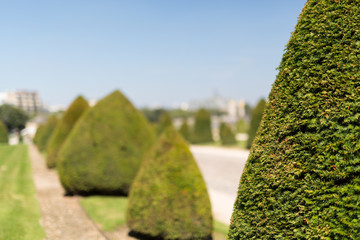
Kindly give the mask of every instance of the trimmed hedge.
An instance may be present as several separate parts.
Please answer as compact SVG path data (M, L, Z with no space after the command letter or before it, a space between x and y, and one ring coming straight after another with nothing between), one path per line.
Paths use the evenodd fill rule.
M161 114L158 125L157 126L157 136L161 135L162 132L168 127L173 125L172 123L172 119L169 113L165 111Z
M239 119L236 125L237 132L240 133L248 133L249 127L249 125L247 121L243 118Z
M219 129L220 140L222 145L231 145L236 144L236 141L235 136L231 129L227 124L223 123L221 123Z
M261 99L256 106L252 111L251 115L251 119L249 128L248 135L247 148L251 148L253 142L260 124L263 114L264 109L266 104L266 101L263 99Z
M8 132L7 128L4 123L0 120L0 143L8 143Z
M305 6L288 44L279 69L280 70L269 97L269 102L264 112L263 119L241 179L230 227L229 239L360 239L360 116L360 60L360 0L341 1L309 0Z
M144 162L132 186L129 197L127 216L127 224L135 233L139 233L143 235L165 239L203 239L211 237L212 227L212 218L210 202L205 183L198 167L188 147L186 142L174 128L170 127L166 129L153 149L152 154Z
M52 168L56 167L59 157L59 152L64 142L68 136L74 126L86 110L90 109L89 108L89 104L82 96L78 96L68 108L65 112L63 116L59 121L55 128L53 133L50 138L46 149L47 153L46 163L48 168Z
M179 131L180 133L186 141L190 141L190 130L187 120L187 118L184 118L183 122L180 127Z
M195 123L191 138L191 142L194 143L201 143L212 142L213 140L211 129L211 118L210 114L207 110L203 109L200 109L196 112L195 117Z
M92 108L80 119L64 144L59 155L59 164L58 169L61 182L67 193L72 194L88 195L93 194L111 194L118 195L127 194L135 176L147 152L154 143L155 139L154 133L144 117L119 91L115 91L100 101Z
M55 115L51 115L45 123L39 126L34 137L34 139L33 141L40 151L45 151L50 138L59 120L57 116Z

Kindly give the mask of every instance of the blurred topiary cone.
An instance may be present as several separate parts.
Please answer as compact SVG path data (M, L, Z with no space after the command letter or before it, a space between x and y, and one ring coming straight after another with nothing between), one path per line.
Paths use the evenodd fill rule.
M73 102L66 111L55 128L53 133L50 138L47 147L47 155L46 162L48 168L52 168L56 167L58 161L58 157L59 151L75 124L85 111L89 109L89 106L86 100L82 96L78 96Z
M6 143L7 145L8 141L8 131L4 123L0 120L0 143Z
M265 109L262 121L241 179L228 235L229 239L360 239L360 79L360 1L340 1L309 0L303 10L288 44L279 68L279 73L269 96L269 101Z
M169 113L165 111L161 114L157 128L157 136L161 135L162 132L168 127L173 125L172 123L172 119Z
M266 105L266 101L263 99L261 99L254 108L251 113L251 119L249 128L248 133L247 148L250 149L251 147L257 132L262 118L264 109Z
M40 151L45 151L47 147L47 145L51 136L54 131L56 126L59 121L58 117L55 115L53 115L49 117L49 118L45 123L39 126L34 137L34 139L33 141Z
M69 136L60 152L60 160L58 168L61 182L68 194L79 194L83 195L96 194L127 194L130 186L146 154L155 141L154 133L141 113L118 91L116 91L111 94L100 101L81 118Z
M222 122L220 125L219 129L220 135L220 140L222 145L232 145L236 144L236 141L235 136L230 127L226 124Z
M200 109L196 112L195 117L195 121L194 128L192 133L191 142L194 143L201 143L212 142L213 140L211 128L211 116L209 112L205 109Z
M194 159L185 141L182 137L173 127L168 127L161 136L152 153L144 162L132 186L129 197L127 216L127 225L136 233L153 237L159 237L165 239L203 239L211 237L212 227L212 220L211 207L209 198L205 183Z

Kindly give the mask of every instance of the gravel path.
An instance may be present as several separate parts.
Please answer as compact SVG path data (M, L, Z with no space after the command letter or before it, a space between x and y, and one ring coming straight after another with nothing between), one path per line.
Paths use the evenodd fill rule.
M34 182L36 187L37 197L39 201L42 214L41 225L43 226L46 233L46 240L108 240L97 228L94 224L87 216L80 205L77 197L64 197L64 192L59 182L58 177L55 171L47 169L43 158L34 145L29 145L29 151L33 169Z

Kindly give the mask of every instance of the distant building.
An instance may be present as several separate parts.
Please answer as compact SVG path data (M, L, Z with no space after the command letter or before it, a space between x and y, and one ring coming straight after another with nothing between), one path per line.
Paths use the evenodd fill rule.
M28 91L11 91L7 92L4 92L0 93L0 105L5 104L9 104L17 107L21 109L30 114L37 114L42 112L42 107L39 95L36 91L32 92Z

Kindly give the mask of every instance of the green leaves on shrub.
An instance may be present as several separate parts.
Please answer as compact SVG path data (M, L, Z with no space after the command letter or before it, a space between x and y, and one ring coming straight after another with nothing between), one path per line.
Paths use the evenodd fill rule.
M201 109L196 112L195 119L195 123L191 138L191 142L194 143L202 143L211 142L213 141L211 129L211 118L210 114L207 110L203 109Z
M155 146L151 154L144 162L132 186L129 197L127 216L127 225L135 232L154 237L160 237L166 239L203 239L211 236L212 228L212 219L210 202L205 183L193 157L185 141L177 131L170 126L164 132Z
M261 99L256 106L252 111L251 116L250 126L249 128L248 135L247 148L250 148L251 147L255 137L262 118L263 113L266 103L267 102L263 99Z
M60 160L58 168L61 182L68 194L127 194L135 176L148 150L153 144L155 140L154 134L144 117L118 90L111 94L100 101L82 117L71 132L62 149L59 156Z
M279 73L271 91L268 104L265 109L263 119L241 179L228 236L231 239L360 239L360 126L359 122L360 114L360 63L360 1L340 1L308 0L288 44L279 68Z
M8 143L8 131L4 123L0 120L0 143Z
M222 145L229 145L236 144L236 141L235 136L231 129L227 124L221 122L219 130L220 136L220 140Z
M39 126L37 130L34 138L34 142L40 151L45 151L47 147L47 145L51 136L54 131L57 124L59 120L57 116L55 115L53 115L49 117L49 118L45 123Z
M89 106L86 100L82 96L78 96L73 102L66 111L55 128L53 133L50 138L47 147L47 160L46 158L47 167L51 168L56 167L58 160L58 155L62 145L71 131L75 124L85 111L89 109Z

